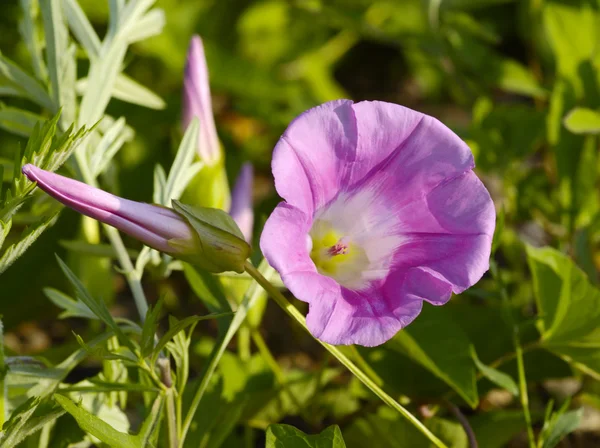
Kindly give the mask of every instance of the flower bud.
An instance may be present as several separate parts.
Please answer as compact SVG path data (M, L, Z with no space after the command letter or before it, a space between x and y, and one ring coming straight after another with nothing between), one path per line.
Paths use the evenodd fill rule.
M183 213L161 206L137 202L121 198L78 181L26 164L21 171L47 193L65 205L85 215L112 226L137 239L148 246L177 258L193 263L211 272L221 272L231 270L238 272L244 272L244 260L249 256L250 248L232 219L223 211L211 209L202 209L198 211L182 204L177 204ZM221 214L227 215L225 219Z
M198 117L200 126L198 149L199 156L205 164L212 166L221 159L221 149L214 121L208 73L203 44L199 36L193 36L188 51L185 70L183 96L183 128L187 127L194 117Z

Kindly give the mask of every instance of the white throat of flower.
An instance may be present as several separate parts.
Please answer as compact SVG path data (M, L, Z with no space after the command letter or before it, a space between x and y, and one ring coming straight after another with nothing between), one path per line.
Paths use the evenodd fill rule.
M351 193L342 192L331 202L317 211L309 235L309 248L310 256L320 274L334 278L340 285L353 290L366 290L372 282L387 277L395 252L402 242L402 238L399 234L399 217L384 203L384 198L368 189L362 189Z

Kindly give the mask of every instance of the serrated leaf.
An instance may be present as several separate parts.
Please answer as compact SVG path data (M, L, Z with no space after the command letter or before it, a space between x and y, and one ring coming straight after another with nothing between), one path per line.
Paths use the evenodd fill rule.
M519 390L517 385L513 379L507 374L496 369L486 365L479 360L476 353L473 347L472 354L473 360L476 366L481 373L485 377L493 383L510 392L512 395L517 396L519 395Z
M600 112L586 108L578 107L570 111L564 119L564 126L570 131L576 134L596 134L600 133Z
M57 210L56 212L44 218L34 225L30 227L18 241L7 248L6 249L0 258L0 275L13 264L35 241L46 229L54 224L61 210Z
M267 427L266 440L266 448L346 448L340 428L336 425L330 426L319 434L315 435L308 435L290 425L280 424L274 424Z
M31 397L15 410L3 428L3 433L0 439L0 446L3 448L10 448L15 447L28 437L41 429L48 423L58 418L66 412L59 407L52 406L48 401L43 401L38 397Z

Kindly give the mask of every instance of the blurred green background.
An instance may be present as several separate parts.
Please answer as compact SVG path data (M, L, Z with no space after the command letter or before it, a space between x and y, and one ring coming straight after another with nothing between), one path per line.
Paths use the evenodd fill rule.
M600 222L598 141L600 96L600 2L593 0L265 0L157 0L167 17L163 34L134 45L126 58L126 73L161 96L167 105L163 110L152 110L113 100L107 113L125 117L137 134L117 155L116 162L101 179L112 191L135 200L150 201L155 163L170 166L180 135L182 77L188 43L194 33L204 38L217 128L226 153L226 164L230 180L234 179L242 162L251 161L258 172L254 190L257 221L255 242L265 218L277 202L269 167L272 148L289 122L301 112L317 104L337 98L392 101L435 116L466 140L474 152L478 172L493 196L499 215L494 260L519 319L524 323L524 342L539 337L532 321L534 313L533 290L523 244L554 246L564 252L584 270L590 282L598 285ZM12 336L12 347L21 353L44 353L55 341L70 340L69 328L54 321L58 311L41 293L43 286L65 287L52 254L68 255L58 241L77 239L80 219L67 209L56 224L0 278L0 303L4 324ZM488 332L498 324L500 291L488 275L479 284L455 300L449 311L476 346L481 358L488 363L511 349L510 334ZM384 350L370 352L370 361L383 363L395 390L435 396L445 391L442 382L422 382L423 372L413 365L406 371L406 359L391 370ZM279 311L270 308L264 321L269 343L277 354L294 353L294 362L302 364L302 352L312 353L316 346L288 326L281 328ZM179 272L169 279L157 281L151 276L144 277L151 300L165 293L170 313L185 315L200 307ZM0 10L0 50L25 68L30 62L18 31L20 12L18 0L3 0ZM573 374L567 363L542 351L527 357L527 375L533 381ZM114 305L116 313L135 314L126 285L114 272L108 285L104 278L91 288ZM27 140L0 130L0 162L7 167L4 181L9 182L14 153ZM79 0L101 37L107 26L107 1ZM404 375L401 382L392 375L399 369ZM584 107L585 118L571 112ZM128 247L140 248L136 242L127 239ZM14 224L27 225L26 215ZM355 440L361 440L360 430L354 430ZM32 106L11 100L11 105Z

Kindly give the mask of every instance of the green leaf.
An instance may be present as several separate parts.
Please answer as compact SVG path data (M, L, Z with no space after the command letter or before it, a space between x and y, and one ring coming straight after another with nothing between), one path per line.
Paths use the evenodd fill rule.
M24 96L50 111L55 112L54 104L46 89L34 78L33 78L7 58L0 54L0 79L5 78L24 92Z
M153 351L153 363L154 363L160 352L168 342L172 340L174 336L188 327L196 324L201 321L213 319L217 319L221 317L230 316L232 313L222 313L218 314L211 314L204 316L190 316L182 320L175 323L159 340Z
M226 297L221 284L215 276L192 265L184 263L183 267L186 278L196 295L206 306L212 313L225 313L231 311L231 307Z
M64 9L65 15L71 30L81 45L87 53L89 58L97 57L101 47L101 42L85 14L76 0L63 0Z
M59 407L53 406L48 400L43 401L38 397L31 397L12 412L11 418L5 423L0 441L1 448L12 448L18 445L29 436L40 430L47 424L57 419L66 412Z
M152 352L154 345L154 340L158 326L158 320L162 309L163 301L161 298L154 307L149 306L143 326L140 345L142 357L146 357Z
M406 420L393 410L382 406L375 412L362 415L354 420L350 426L344 429L345 438L348 448L381 447L408 448L436 448L433 444L428 441L425 436ZM448 446L454 448L467 448L467 442L464 429L457 423L435 417L425 421L426 426Z
M583 63L591 60L596 51L597 33L600 24L598 14L592 5L586 1L579 1L563 2L554 0L544 2L543 9L543 22L548 41L554 53L558 75L568 80L574 87L577 98L581 98L584 94L584 79L580 71Z
M542 448L553 448L567 435L577 429L583 416L583 408L567 412L560 415L553 424L548 436L544 441Z
M252 249L245 240L240 230L229 214L222 210L202 207L194 207L173 200L174 209L186 219L196 232L198 239L198 243L194 250L185 257L179 257L210 272L216 273L226 271L245 272L244 264L250 255ZM177 248L182 252L185 251L189 252L189 241L170 240L169 244Z
M53 225L58 217L60 210L43 218L34 225L29 227L20 238L18 241L14 243L6 249L0 258L0 275L13 264L47 228Z
M96 299L91 296L83 284L60 258L56 256L59 266L75 289L77 298L83 302L90 310L114 332L122 343L128 347L132 353L135 353L135 349L130 339L124 335L122 331L110 314L106 305L101 299Z
M570 131L576 134L596 134L600 133L600 112L586 108L577 107L571 110L564 119L564 126Z
M510 441L520 433L525 431L526 425L522 411L510 410L499 410L497 411L479 413L469 419L469 423L474 431L477 441L480 447L491 448L505 448ZM532 416L534 423L539 419L537 413Z
M518 62L511 59L502 58L498 60L497 65L498 75L498 86L506 91L537 98L545 98L547 95L547 91L541 87L529 69Z
M113 448L139 448L137 437L118 431L104 421L87 411L80 405L76 404L64 395L55 394L54 399L70 414L74 417L80 427L85 431Z
M455 323L450 312L444 307L436 307L425 304L420 318L415 320L411 325L399 333L384 346L409 357L427 369L454 389L471 407L475 407L479 402L475 379L475 366L471 358L471 343L463 330Z
M54 304L64 310L58 317L62 319L70 317L81 317L89 319L97 319L97 317L82 301L75 300L63 293L53 288L44 288L43 292Z
M75 46L69 46L69 37L68 30L64 21L62 10L62 0L44 0L40 2L45 34L47 66L51 84L51 90L54 106L53 112L62 107L61 122L63 129L67 129L75 120L76 106L75 87L76 75Z
M127 37L129 42L132 43L143 40L161 33L166 21L164 11L158 8L150 11L146 14L136 23L129 29Z
M109 119L106 115L100 123L102 126L103 136L97 144L91 156L90 166L93 172L96 176L104 172L109 166L115 156L123 146L127 142L131 141L136 133L126 123L125 119L122 117L117 120Z
M129 103L135 104L157 110L164 109L166 105L163 99L146 87L143 86L124 74L120 74L115 81L112 93L113 97Z
M25 110L9 107L0 107L0 127L10 132L21 136L28 137L30 136L37 122L44 120L41 116Z
M528 262L532 274L535 297L540 316L539 329L542 335L542 345L549 350L596 378L600 378L600 328L598 324L600 317L600 291L591 284L583 271L577 267L569 257L552 248L535 248L527 245Z
M220 337L218 341L213 347L209 357L206 362L201 378L200 383L194 397L199 405L210 384L214 373L228 346L244 321L248 313L263 294L263 288L257 282L253 282L246 292L242 301L237 309L226 333ZM194 417L197 407L188 410L189 414L184 423L184 434L190 430L189 426ZM263 260L259 266L259 272L264 275L266 271L270 268L266 260Z
M37 25L37 21L39 17L39 5L37 0L20 0L21 9L23 13L19 25L19 30L26 45L31 58L34 71L37 78L42 81L46 81L48 74L43 59L43 41L38 32Z
M484 364L478 358L475 350L473 347L472 352L472 356L476 366L483 375L485 377L493 383L510 392L512 395L517 396L519 395L519 390L517 385L513 379L507 374Z
M192 162L198 146L199 124L198 119L195 117L187 128L179 147L175 158L169 172L163 192L163 196L160 203L165 206L170 206L173 199L178 200L189 182L193 176L186 175Z
M79 124L90 126L100 120L109 102L117 80L122 71L124 59L129 43L126 37L127 32L141 19L154 2L154 0L141 0L134 2L122 3L116 3L117 7L111 7L111 19L107 36L102 47L102 57L91 60L86 87L81 102L79 116Z
M267 427L266 440L266 448L346 448L340 429L337 425L330 426L319 434L315 435L308 435L292 426L283 424L274 424Z

